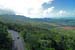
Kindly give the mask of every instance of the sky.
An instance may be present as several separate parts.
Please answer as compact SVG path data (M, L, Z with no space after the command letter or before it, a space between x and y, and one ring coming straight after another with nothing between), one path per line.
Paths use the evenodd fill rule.
M0 0L0 9L1 9L5 10L3 9L8 10L8 9L15 12L17 16L18 15L22 15L33 18L50 18L63 17L75 17L75 0Z

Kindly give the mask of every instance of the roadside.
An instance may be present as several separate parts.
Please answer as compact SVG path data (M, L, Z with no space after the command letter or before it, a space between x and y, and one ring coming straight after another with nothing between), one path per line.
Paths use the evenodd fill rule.
M18 32L12 30L8 30L9 34L10 32L12 37L13 42L13 46L12 50L24 50L24 44L23 39L19 36Z

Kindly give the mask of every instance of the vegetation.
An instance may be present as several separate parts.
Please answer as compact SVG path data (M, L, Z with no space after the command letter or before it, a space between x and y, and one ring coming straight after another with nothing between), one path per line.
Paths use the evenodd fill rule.
M59 19L35 19L25 18L21 16L21 17L14 19L13 16L15 17L17 17L13 15L12 18L9 19L9 20L3 16L3 20L4 19L3 21L1 17L0 19L1 19L3 23L0 22L0 50L11 50L11 41L8 36L7 28L10 29L20 32L18 33L23 37L25 44L25 46L26 50L75 50L75 31L73 30L65 30L59 27L65 26L69 26L74 27L75 26L73 22L75 21L70 19L65 20L67 19L60 20L62 19L57 20ZM7 20L6 22L4 21ZM23 20L24 19L26 20Z
M38 27L30 24L20 25L15 24L11 25L13 24L9 25L8 23L8 28L11 29L12 29L16 31L20 32L20 33L23 38L25 42L26 48L28 50L74 50L75 48L75 37L74 34L75 36L75 31L73 30L66 30L66 31L63 29L59 28L55 28L47 29ZM71 36L70 37L70 35L71 35Z
M28 50L74 50L75 49L75 38L73 38L72 36L68 36L69 33L69 31L67 35L65 31L64 32L60 31L58 32L59 31L54 29L53 30L40 29L40 28L38 29L35 27L29 30L29 29L27 29L21 32L22 35L26 44ZM70 32L72 34L73 32ZM31 28L31 27L30 27ZM74 32L75 33L75 32ZM64 34L63 34L64 33Z
M11 50L12 44L11 46L12 41L11 41L10 37L8 37L9 32L8 34L7 29L7 28L4 24L0 22L0 50Z

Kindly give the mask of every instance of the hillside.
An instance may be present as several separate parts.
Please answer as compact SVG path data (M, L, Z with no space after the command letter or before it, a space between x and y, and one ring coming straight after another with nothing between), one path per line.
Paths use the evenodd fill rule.
M28 50L74 50L75 48L75 42L74 44L75 40L75 31L70 28L75 26L74 24L73 26L68 24L71 24L71 20L72 22L75 20L69 19L54 19L48 18L50 19L46 18L28 18L24 16L16 15L1 15L0 17L0 21L8 28L6 29L13 30L19 32L19 35L23 38L25 45L24 47ZM66 28L66 26L70 26L68 30L67 29L62 29L62 27L65 27Z
M9 23L14 24L12 23L24 25L26 24L30 24L34 26L42 27L45 28L49 28L59 26L51 21L54 19L49 19L45 18L47 19L43 18L29 18L24 16L18 15L0 15L0 21L4 22L5 23Z

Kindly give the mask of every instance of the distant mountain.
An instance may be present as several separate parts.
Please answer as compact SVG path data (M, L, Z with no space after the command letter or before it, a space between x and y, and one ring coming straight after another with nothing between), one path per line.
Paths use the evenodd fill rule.
M0 15L0 20L6 22L25 22L29 20L31 18L24 17L26 16L16 15Z
M30 22L45 22L49 23L52 22L53 24L54 20L55 20L57 19L47 18L29 18L25 16L19 15L0 15L0 19L1 21L10 22L15 22L19 23Z
M29 18L25 16L17 15L0 15L0 21L1 21L5 23L8 23L15 24L13 23L18 24L25 25L26 24L39 27L42 28L46 28L44 29L48 28L46 29L50 28L49 29L54 27L59 26L51 21L54 19L49 18L51 19L45 18Z
M57 19L49 18L29 18L25 16L19 15L0 15L0 21L7 23L13 23L20 24L24 24L29 23L33 25L37 25L42 27L42 26L46 27L45 26L49 27L52 26L60 26L58 25L64 26L68 25L69 26L75 26L74 22L75 24L75 18L69 18L71 17L67 18L61 18Z
M11 10L7 9L1 9L0 7L0 15L15 15L15 12Z

